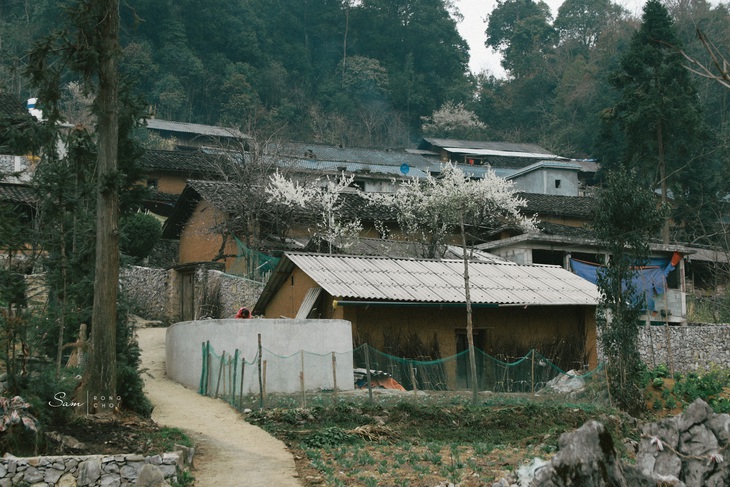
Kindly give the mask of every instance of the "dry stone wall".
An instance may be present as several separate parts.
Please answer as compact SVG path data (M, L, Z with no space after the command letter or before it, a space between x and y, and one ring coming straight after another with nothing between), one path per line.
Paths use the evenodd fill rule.
M158 320L165 321L169 318L170 286L170 271L166 270L133 266L122 270L121 279L124 291L127 297L133 304L135 312L144 313L144 318L151 320Z
M100 487L147 486L158 485L162 482L178 482L178 477L185 467L185 452L174 452L161 455L145 456L135 454L117 455L63 456L20 458L9 456L0 459L0 487L9 487L19 485L30 485L38 487Z
M122 287L135 312L147 320L157 320L167 323L182 321L181 311L180 273L173 269L157 269L141 267L130 267L122 271L121 278ZM194 298L195 319L211 318L216 319L233 317L241 306L253 308L265 284L241 277L228 274L201 266L194 273Z
M730 324L691 324L686 326L644 326L640 328L639 341L639 350L643 361L650 367L654 367L660 364L672 365L674 370L681 372L687 372L704 369L714 366L725 368L730 368L730 349L727 345L730 341Z

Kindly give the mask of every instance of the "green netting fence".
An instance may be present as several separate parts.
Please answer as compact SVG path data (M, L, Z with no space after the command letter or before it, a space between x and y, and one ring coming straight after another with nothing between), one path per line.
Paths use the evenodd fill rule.
M418 392L429 391L471 391L474 379L478 390L499 393L537 393L546 389L560 391L563 384L578 380L583 385L594 380L605 381L605 370L602 363L592 371L566 372L533 349L519 360L509 363L497 359L475 348L477 368L476 379L471 378L468 350L443 359L423 361L403 358L384 353L366 344L350 351L319 354L302 351L286 356L279 355L261 346L253 356L245 358L240 350L216 352L208 341L202 345L202 367L199 392L204 395L222 398L236 407L243 407L244 403L250 404L253 396L259 407L265 407L267 394L287 394L303 407L307 406L308 397L324 393L337 394L360 390L369 391L384 389Z
M231 274L248 278L257 281L262 281L264 276L273 271L280 259L255 250L251 249L234 236L237 247L237 257L231 265L228 271Z

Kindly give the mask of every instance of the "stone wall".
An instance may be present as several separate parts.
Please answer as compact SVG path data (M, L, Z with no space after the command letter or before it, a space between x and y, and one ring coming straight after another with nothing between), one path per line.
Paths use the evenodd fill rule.
M161 455L145 456L134 454L74 456L58 456L19 458L10 456L0 459L0 487L27 485L50 487L98 486L115 487L138 485L154 485L164 478L169 482L177 482L177 477L190 462L184 458L186 454L182 452L174 452Z
M132 306L133 312L149 320L157 320L167 323L182 321L181 313L180 272L174 269L158 269L132 266L123 270L121 274L122 287ZM210 269L201 264L194 272L194 299L195 319L211 318L216 319L233 317L241 306L253 308L265 284L224 273L218 270Z
M639 340L639 350L643 361L650 367L662 364L669 365L671 356L671 363L674 370L680 372L686 372L704 369L713 366L725 368L730 368L730 349L727 345L730 341L730 324L692 324L685 326L646 326L640 327ZM669 335L669 344L667 340L667 331ZM666 353L670 350L671 354Z
M164 269L148 268L135 266L122 269L120 277L125 295L132 304L134 312L149 320L155 320L168 321L170 313L169 309L170 293L170 271Z
M239 308L245 306L252 310L263 289L264 284L241 277L229 275L219 271L207 271L207 294L210 296L215 296L217 300L218 313L214 318L221 318L234 317Z

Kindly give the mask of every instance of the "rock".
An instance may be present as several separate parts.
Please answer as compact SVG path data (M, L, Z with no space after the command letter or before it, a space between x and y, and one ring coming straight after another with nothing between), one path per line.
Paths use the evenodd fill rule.
M559 375L546 384L543 390L547 392L552 392L560 394L567 394L581 390L586 386L584 381L575 370L571 370L564 375Z
M56 469L50 468L45 470L44 481L48 483L53 484L57 483L61 477L65 473L61 470Z
M529 487L533 480L537 471L538 470L548 464L548 462L539 458L534 458L529 464L519 467L517 474L519 481L519 486Z
M121 480L118 475L112 474L106 474L102 476L99 485L102 487L121 487Z
M24 473L23 477L23 481L29 484L32 484L43 481L44 476L43 472L42 472L35 467L29 467Z
M56 484L56 487L77 487L77 483L76 480L72 474L68 473L65 473L59 480Z
M158 467L150 464L145 464L142 468L137 478L136 485L139 487L159 487L168 485L162 472Z
M63 448L70 450L78 451L82 450L86 448L84 444L71 436L61 434L57 432L49 432L46 436L54 442L58 444L61 444Z
M534 485L542 487L564 487L578 485L585 487L597 487L620 486L626 485L620 462L615 451L613 440L604 426L596 421L589 421L572 433L564 433L559 440L560 450L549 464L537 470L534 479Z
M92 458L81 463L79 467L78 484L80 486L84 486L93 485L101 476L101 464L100 460L96 458Z

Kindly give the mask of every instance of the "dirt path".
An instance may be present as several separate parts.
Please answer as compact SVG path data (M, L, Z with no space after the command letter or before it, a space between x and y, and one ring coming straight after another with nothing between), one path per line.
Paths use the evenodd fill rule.
M244 421L238 413L225 402L202 396L166 378L164 369L166 328L145 328L137 330L141 352L142 369L147 369L147 374L143 374L146 392L154 406L152 417L159 425L184 429L196 443L193 474L196 478L195 487L231 486L264 487L298 487L302 484L297 480L294 460L284 444L261 429Z

